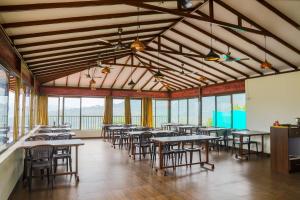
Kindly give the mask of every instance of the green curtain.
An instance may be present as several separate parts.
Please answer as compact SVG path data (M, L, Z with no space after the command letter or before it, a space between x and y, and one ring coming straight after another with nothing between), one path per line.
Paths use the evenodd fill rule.
M19 103L20 87L20 79L16 77L15 93L15 97L14 112L14 119L13 134L13 138L15 142L18 140L19 130Z
M151 128L153 126L152 111L152 98L147 97L142 99L142 126L149 127Z
M133 123L131 121L131 110L130 101L130 97L126 97L125 100L125 124L129 124Z
M48 96L39 96L38 99L38 124L41 125L48 125Z
M112 101L112 97L110 96L106 96L105 99L105 106L104 110L105 108L104 113L103 124L112 124L112 114L113 110L112 106L113 102Z

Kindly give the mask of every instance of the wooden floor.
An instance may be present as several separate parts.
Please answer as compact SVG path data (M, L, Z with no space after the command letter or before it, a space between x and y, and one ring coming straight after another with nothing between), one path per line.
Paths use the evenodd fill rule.
M238 161L233 159L230 153L223 152L218 156L216 152L211 153L212 160L216 165L215 171L206 171L198 166L194 166L190 169L184 168L178 169L174 174L171 169L166 177L154 175L155 173L149 166L148 160L142 161L138 161L129 160L126 150L112 149L109 144L99 139L85 140L86 145L80 148L79 152L80 183L76 186L74 178L67 177L57 177L55 181L55 185L53 190L45 188L46 181L37 180L34 184L31 194L19 183L12 197L15 200L25 200L29 199L34 200L63 200L70 199L75 200L79 199L86 200L94 199L101 200L144 200L185 199L189 200L198 199L213 200L211 199L231 200L235 199L268 200L279 200L300 199L300 174L296 174L285 176L270 173L270 159L256 159L255 157L250 161Z

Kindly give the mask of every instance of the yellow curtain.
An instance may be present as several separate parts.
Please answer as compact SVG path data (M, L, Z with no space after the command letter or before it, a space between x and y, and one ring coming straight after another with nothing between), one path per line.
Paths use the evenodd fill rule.
M41 125L48 125L48 96L39 96L38 99L38 124Z
M130 101L130 97L126 97L125 100L125 124L129 124L133 123L131 121L131 110Z
M33 118L35 117L34 113L35 109L34 110L35 102L35 95L34 88L31 89L30 104L30 125L29 123L30 130L33 128L35 119Z
M19 103L20 87L20 79L16 77L15 94L14 111L14 119L13 134L13 138L15 142L18 140L19 130Z
M146 97L148 98L143 98L142 101L142 126L148 127L152 127L153 126L152 111L152 98L150 98Z
M112 97L110 96L106 96L105 99L105 106L104 110L105 108L104 113L103 124L112 124L112 114L113 110L112 105Z
M25 117L26 101L26 96L27 90L25 85L22 85L23 90L22 91L23 95L22 96L21 102L22 100L22 112L21 127L21 133L23 137L25 134Z

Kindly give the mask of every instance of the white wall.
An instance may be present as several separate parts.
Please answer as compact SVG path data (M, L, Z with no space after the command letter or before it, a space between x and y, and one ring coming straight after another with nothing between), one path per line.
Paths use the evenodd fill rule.
M273 122L277 120L281 123L290 123L295 124L295 118L300 116L300 72L293 72L295 73L290 73L246 80L246 96L247 118L247 128L251 130L270 131L270 126L272 126ZM269 152L269 142L267 139L266 148L266 152Z

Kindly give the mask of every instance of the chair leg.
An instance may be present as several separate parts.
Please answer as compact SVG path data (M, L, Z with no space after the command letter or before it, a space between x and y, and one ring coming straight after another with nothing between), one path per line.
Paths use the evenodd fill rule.
M28 180L29 178L28 183L29 183L28 186L29 191L31 192L32 180L32 167L30 167L29 175Z
M191 165L193 161L193 151L190 151L190 168L191 166Z
M50 179L49 168L46 169L47 173L47 179L48 187L50 183Z
M70 155L69 160L69 164L70 172L72 172L72 159Z

